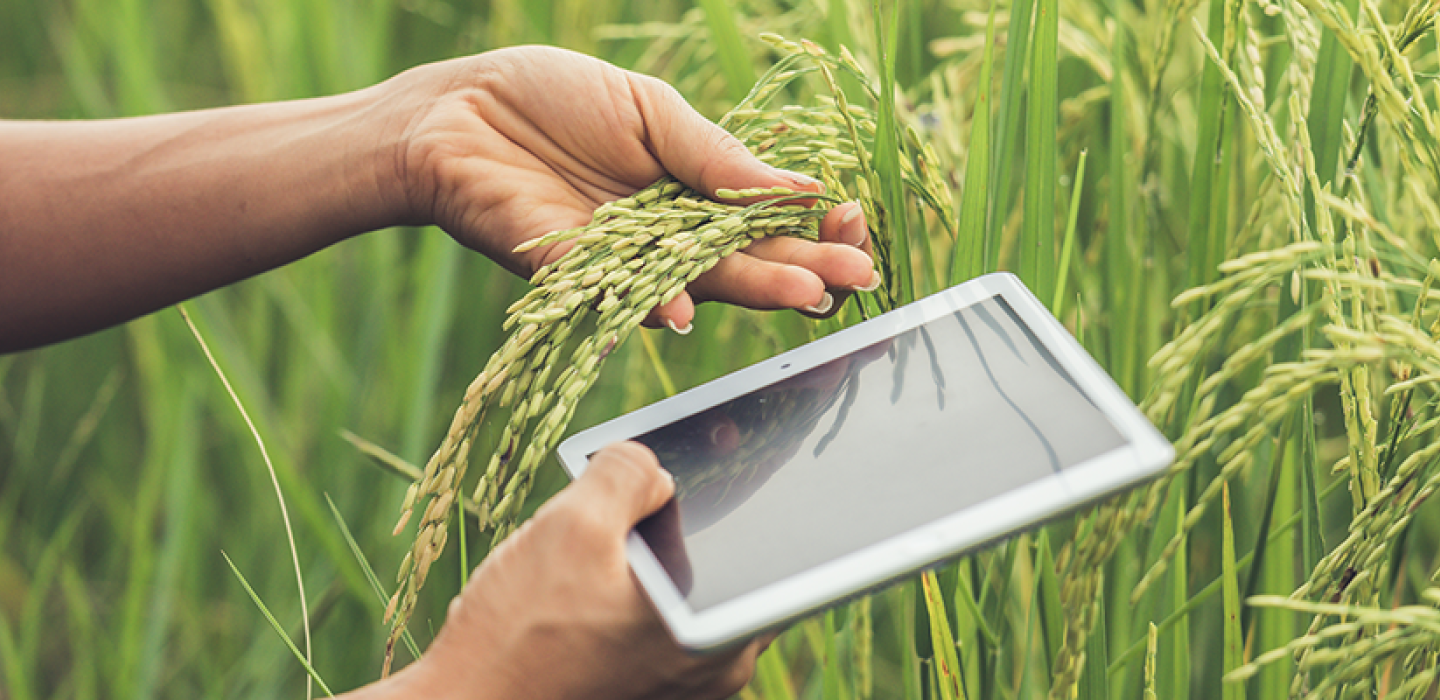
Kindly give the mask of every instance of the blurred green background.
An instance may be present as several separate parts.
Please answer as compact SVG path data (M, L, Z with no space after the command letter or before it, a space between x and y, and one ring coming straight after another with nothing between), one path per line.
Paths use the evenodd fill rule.
M1294 4L1185 0L1092 0L997 3L992 82L982 82L988 1L916 0L879 4L897 18L892 57L901 121L936 152L929 165L950 189L963 231L984 231L984 252L915 207L904 264L916 272L902 299L927 294L978 270L1013 267L1022 241L1045 240L1062 252L1036 272L1051 280L1057 314L1138 402L1157 379L1145 360L1210 302L1170 308L1175 293L1219 279L1219 261L1291 240L1270 165L1189 25L1193 20L1238 63L1282 126L1282 137L1331 180L1361 112L1367 85L1330 32ZM299 697L305 675L224 563L223 550L297 640L301 613L270 478L246 427L175 309L90 337L0 359L0 698ZM561 45L666 78L712 119L734 104L777 56L759 32L811 38L834 51L847 44L869 69L878 67L873 5L862 0L592 0L0 0L0 118L106 118L334 93L371 84L417 64L530 41ZM384 583L409 543L390 534L405 485L339 437L347 429L420 464L438 441L465 387L500 342L501 313L527 286L436 230L389 230L351 240L293 265L187 303L268 444L296 529L320 673L337 692L375 679L384 647L381 608L325 499L332 501ZM1347 450L1338 393L1327 387L1306 400L1304 450L1285 452L1293 433L1254 448L1258 466L1232 475L1233 517L1212 506L1153 590L1132 604L1130 592L1220 466L1207 457L1171 485L1154 520L1125 537L1105 566L1079 697L1140 697L1146 625L1160 622L1159 697L1221 697L1221 675L1239 662L1225 653L1227 613L1218 590L1244 576L1246 593L1289 594L1344 532L1353 509L1331 468ZM858 603L796 625L763 659L747 698L948 698L934 661L947 653L940 622L956 643L968 698L1044 697L1076 611L1060 604L1075 573L1057 565L1096 521L1087 513L998 545L939 571L934 598L912 580ZM664 396L659 365L682 390L856 320L852 308L827 324L705 305L690 337L649 333L659 364L638 340L622 346L577 414L577 430ZM1426 258L1436 244L1415 201L1438 183L1405 190L1395 130L1375 129L1360 194L1376 218ZM1440 517L1427 507L1396 541L1386 603L1414 602L1435 569ZM1210 339L1194 368L1210 371L1292 311L1277 291L1255 301ZM1291 613L1246 612L1244 660L1291 640L1302 628ZM422 646L439 625L459 561L447 555L437 567L411 627ZM1215 391L1217 406L1230 406L1263 379L1264 357ZM1292 672L1283 662L1244 685L1254 697L1284 697ZM1430 32L1409 53L1423 81L1440 72ZM989 186L962 191L974 152L987 154ZM563 484L554 463L543 469L536 500ZM1360 2L1311 0L1306 7L1356 10ZM1408 8L1385 4L1374 15L1395 23ZM1189 427L1182 415L1161 426L1173 439ZM1309 112L1290 123L1292 94ZM976 130L977 103L993 121ZM1083 189L1074 175L1088 150Z
M303 672L247 596L220 556L226 553L299 641L299 606L275 497L255 443L174 309L81 339L0 359L0 697L265 697L303 693ZM318 670L336 690L357 687L378 675L385 634L378 605L324 500L331 497L384 581L409 543L390 535L406 483L377 468L338 434L348 429L420 464L437 442L465 386L499 343L501 312L527 285L433 229L384 231L345 243L297 264L194 300L189 307L266 440L290 507L308 589ZM696 7L684 2L368 0L5 0L0 3L0 118L107 118L326 94L366 86L421 63L522 43L558 44L627 65L686 72L676 83L710 116L717 119L735 95L721 75L690 70L714 58ZM812 332L796 318L759 316L703 307L692 338L655 338L675 379L687 387L795 344ZM664 395L638 341L622 349L577 417L580 428ZM411 625L423 643L439 625L447 595L436 586ZM757 8L784 23L748 22L746 36L797 22L809 8L776 5ZM552 464L541 477L541 496L564 481ZM438 570L458 582L458 563L448 556ZM682 45L655 52L655 34ZM745 39L759 66L765 46Z

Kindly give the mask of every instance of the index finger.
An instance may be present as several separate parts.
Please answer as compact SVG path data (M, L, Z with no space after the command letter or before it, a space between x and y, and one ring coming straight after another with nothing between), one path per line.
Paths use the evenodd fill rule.
M629 531L639 522L659 509L674 495L674 480L660 465L658 460L649 449L635 442L622 442L605 447L591 457L585 472L568 488L569 498L576 499L608 520L613 519L616 530Z
M759 160L738 139L694 110L674 88L661 80L631 73L631 86L643 120L644 132L641 137L647 148L668 172L682 182L712 198L716 198L718 190L784 187L807 192L821 192L824 188L817 180L802 174L778 169Z

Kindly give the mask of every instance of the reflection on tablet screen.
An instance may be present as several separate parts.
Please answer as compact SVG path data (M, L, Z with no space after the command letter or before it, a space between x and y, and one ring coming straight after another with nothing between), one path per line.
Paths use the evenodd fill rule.
M677 501L638 528L692 608L698 611L928 523L1121 446L1125 441L1000 296L996 296L882 342L637 437L677 477Z

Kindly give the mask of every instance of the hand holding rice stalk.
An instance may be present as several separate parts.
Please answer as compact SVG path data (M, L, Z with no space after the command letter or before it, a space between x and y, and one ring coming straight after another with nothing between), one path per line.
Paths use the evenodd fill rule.
M633 195L597 208L588 226L556 232L522 243L516 253L567 241L574 245L559 259L540 268L530 280L537 287L511 307L503 327L512 333L468 388L443 441L427 463L420 480L407 490L397 535L423 501L415 543L400 565L397 588L385 612L393 629L386 650L385 673L389 672L395 642L407 624L430 568L445 548L451 514L458 503L478 430L491 407L510 408L510 415L473 494L483 528L495 527L494 545L512 532L539 465L562 436L582 395L592 386L605 359L653 309L674 300L689 284L729 255L762 238L784 236L816 239L819 220L854 189L870 222L883 220L883 208L869 193L880 191L865 144L875 139L875 122L868 110L849 105L834 83L832 68L849 71L868 86L868 80L847 52L838 60L807 41L802 44L769 38L786 55L760 80L747 98L721 122L768 165L817 175L828 188L824 194L781 188L718 190L716 203L674 179L664 178ZM788 107L766 111L762 105L798 77L819 71L833 96L814 107ZM945 221L952 220L947 189L923 163L905 164L906 184ZM572 333L594 315L594 333L572 344ZM876 245L883 263L886 251L882 235ZM928 147L922 157L937 162Z

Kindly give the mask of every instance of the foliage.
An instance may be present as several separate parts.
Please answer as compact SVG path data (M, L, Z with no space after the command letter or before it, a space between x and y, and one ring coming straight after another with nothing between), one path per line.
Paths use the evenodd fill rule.
M496 2L281 0L73 0L0 5L0 117L98 117L314 94L362 86L414 63L521 41L559 42L668 79L717 118L784 54L760 34L808 37L837 57L844 45L875 86L874 183L848 185L881 231L886 294L825 322L704 307L693 335L620 346L575 416L578 428L661 397L664 375L690 386L989 268L1020 270L1082 341L1177 444L1178 462L1164 480L797 625L762 659L747 697L1350 697L1428 697L1435 681L1435 556L1440 518L1426 499L1440 481L1435 402L1440 155L1437 151L1435 2L1379 5L1371 0L1019 0L1011 4L746 0L738 3ZM300 610L269 476L244 425L183 322L170 311L69 344L0 359L0 692L10 698L297 694L305 674L221 560L220 548L296 639ZM293 509L319 673L338 691L374 678L385 645L380 602L350 539L383 571L404 552L389 528L405 487L335 435L346 428L397 451L391 469L421 462L484 358L501 345L502 312L525 288L435 232L393 231L370 236L193 302L191 312L271 449L275 474ZM443 595L420 599L413 627L421 647L443 615ZM529 508L561 485L553 463L539 469ZM775 99L797 105L829 91L807 81ZM941 184L933 201L905 194L910 181ZM431 574L458 581L463 567L446 557ZM868 94L855 75L834 76L849 96ZM467 549L482 553L487 538L470 529Z

